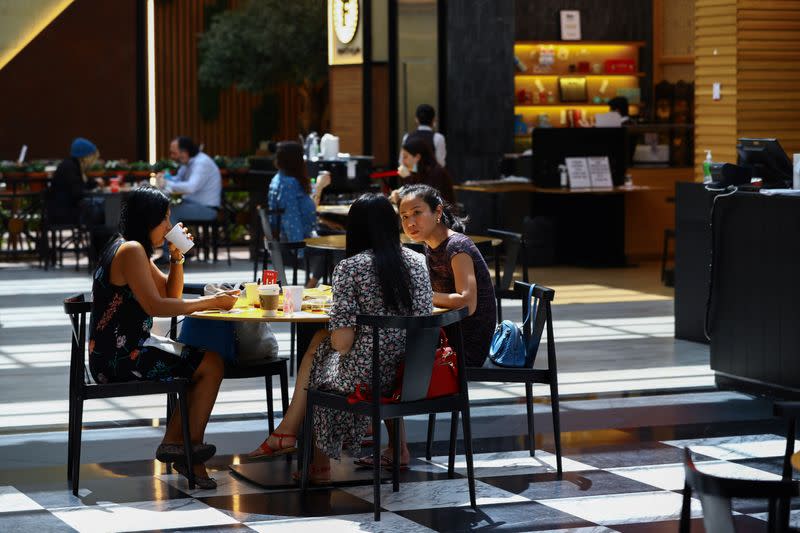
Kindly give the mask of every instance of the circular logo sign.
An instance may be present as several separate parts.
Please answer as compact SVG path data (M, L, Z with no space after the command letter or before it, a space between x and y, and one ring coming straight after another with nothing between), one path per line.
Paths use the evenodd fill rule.
M358 28L359 14L359 4L358 0L333 0L333 20L334 30L338 40L344 44L350 43L354 38Z

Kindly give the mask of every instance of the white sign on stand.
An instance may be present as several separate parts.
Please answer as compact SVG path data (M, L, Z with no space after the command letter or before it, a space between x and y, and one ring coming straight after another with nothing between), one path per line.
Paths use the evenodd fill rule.
M569 157L565 159L569 178L569 184L570 188L589 188L593 185L590 177L588 163L586 158L569 158Z
M576 10L560 10L561 36L562 40L581 40L580 11Z
M587 157L588 172L590 176L591 186L594 188L613 188L613 184L608 157Z

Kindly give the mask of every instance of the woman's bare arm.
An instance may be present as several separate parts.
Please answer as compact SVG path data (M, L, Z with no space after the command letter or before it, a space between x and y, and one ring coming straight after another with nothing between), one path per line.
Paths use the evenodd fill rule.
M146 313L152 316L167 317L190 314L194 312L212 308L230 309L236 301L236 297L228 294L223 294L198 298L193 300L184 300L179 298L162 295L158 288L152 272L154 266L148 258L141 244L134 241L123 243L112 262L111 271L111 282L121 281L118 285L126 284L130 287L135 297Z
M451 260L451 265L454 275L456 293L442 293L434 292L433 297L433 304L437 307L451 309L455 309L467 306L470 316L475 312L477 305L477 284L473 262L471 257L466 253L461 252L455 255Z

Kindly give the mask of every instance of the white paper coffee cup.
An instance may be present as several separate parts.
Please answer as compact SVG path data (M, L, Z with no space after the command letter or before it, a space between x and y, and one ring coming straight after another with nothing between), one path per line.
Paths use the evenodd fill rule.
M179 223L174 225L170 231L165 235L165 239L171 243L183 254L189 251L194 246L194 242L184 233L182 225Z

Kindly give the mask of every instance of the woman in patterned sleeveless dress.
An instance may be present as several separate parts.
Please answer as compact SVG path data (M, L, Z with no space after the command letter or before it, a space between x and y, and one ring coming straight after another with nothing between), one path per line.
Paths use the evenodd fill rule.
M213 488L217 485L207 474L204 464L216 451L213 445L203 443L204 431L223 376L224 364L219 354L151 335L152 316L171 317L212 308L230 309L236 301L236 295L224 294L185 301L181 299L183 288L183 254L173 245L169 244L170 260L169 275L164 275L150 258L154 249L161 247L171 227L168 197L157 189L148 186L134 189L126 198L122 209L119 234L111 240L103 252L94 276L92 293L93 299L89 339L89 356L90 370L96 382L105 383L145 380L169 381L175 378L189 378L192 382L188 394L190 434L192 438L196 481L201 488ZM174 462L176 470L186 475L181 426L181 414L176 407L156 456L161 462Z

